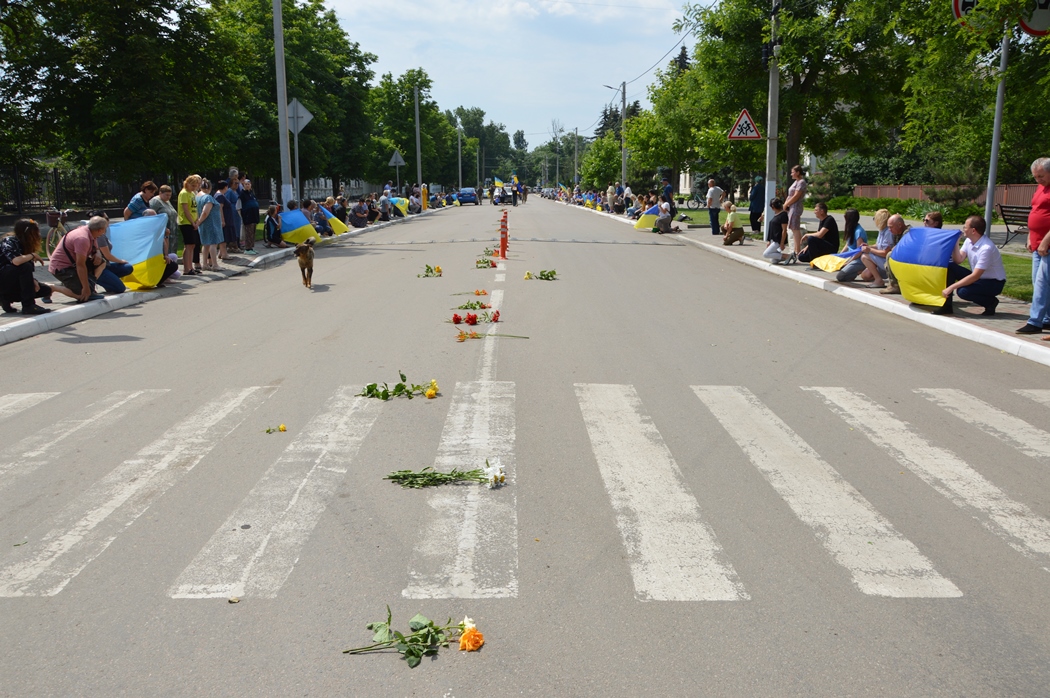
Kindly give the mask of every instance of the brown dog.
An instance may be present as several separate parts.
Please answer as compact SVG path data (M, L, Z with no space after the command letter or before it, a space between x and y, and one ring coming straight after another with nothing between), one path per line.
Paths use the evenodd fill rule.
M303 285L308 288L312 288L312 279L314 259L314 238L310 237L304 242L295 246L295 254L298 259Z

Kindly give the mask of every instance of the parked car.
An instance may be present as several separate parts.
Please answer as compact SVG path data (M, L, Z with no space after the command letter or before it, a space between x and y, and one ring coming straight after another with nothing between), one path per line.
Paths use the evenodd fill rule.
M480 205L480 201L477 193L475 189L471 187L462 187L458 193L458 199L461 205L472 203L476 205Z

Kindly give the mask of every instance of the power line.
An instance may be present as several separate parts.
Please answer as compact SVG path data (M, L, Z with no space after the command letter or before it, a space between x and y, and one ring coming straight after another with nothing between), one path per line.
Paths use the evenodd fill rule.
M640 79L657 67L657 66L689 36L689 34L685 34L679 41L675 43L670 50L648 69L632 80L626 82L628 85Z

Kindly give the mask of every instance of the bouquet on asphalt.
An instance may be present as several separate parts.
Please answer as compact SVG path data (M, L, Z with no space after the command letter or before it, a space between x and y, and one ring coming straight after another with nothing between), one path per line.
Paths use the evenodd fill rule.
M429 265L425 265L424 273L417 274L417 278L438 277L442 277L442 269L439 265L432 267L428 264Z
M484 637L471 618L465 617L462 622L453 624L450 617L446 623L440 626L418 613L409 622L409 634L392 629L392 615L388 605L387 621L378 621L367 624L366 628L373 632L372 644L360 647L343 650L345 654L361 654L392 649L400 654L410 668L414 668L420 664L423 657L436 655L441 647L448 648L453 641L458 641L460 651L477 651L484 645Z

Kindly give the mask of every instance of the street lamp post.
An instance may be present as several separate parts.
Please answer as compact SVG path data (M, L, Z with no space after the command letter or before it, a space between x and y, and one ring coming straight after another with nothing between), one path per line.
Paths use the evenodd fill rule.
M622 82L620 88L604 85L604 87L621 92L622 100L620 137L621 135L621 186L626 188L627 168L627 162L625 142L626 95L626 82Z
M281 0L273 0L274 41L279 135L279 144L281 175L281 195L280 204L286 204L292 197L292 193L288 123L286 77L284 48L283 19L283 10Z

